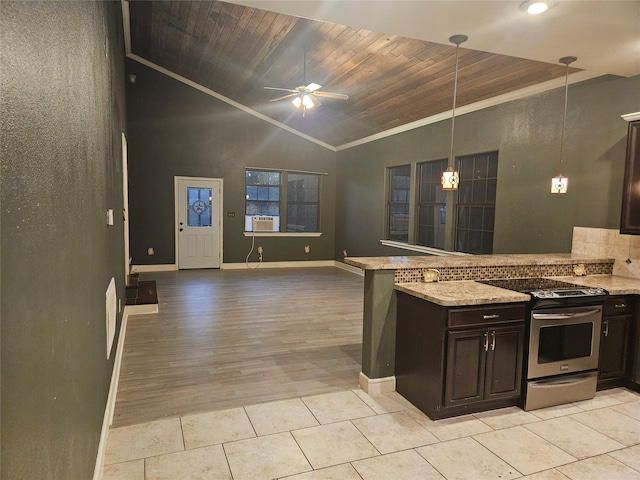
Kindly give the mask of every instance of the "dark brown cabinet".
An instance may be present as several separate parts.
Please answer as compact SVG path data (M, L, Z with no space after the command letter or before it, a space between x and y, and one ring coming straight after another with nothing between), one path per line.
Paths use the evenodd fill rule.
M458 331L448 330L447 359L444 407L471 404L486 400L518 398L521 390L522 352L524 341L524 322L513 325L503 326L499 324L479 329Z
M629 348L629 336L633 312L633 296L616 296L608 298L604 305L601 335L598 380L598 388L603 389L623 385L627 367L627 355Z
M448 308L431 303L398 291L398 304L396 334L396 390L430 417L436 419L518 404L521 393L521 382L525 329L525 304L503 304Z
M624 181L623 188L622 210L621 215L620 232L624 234L640 234L640 190L636 187L640 182L640 119L629 123Z

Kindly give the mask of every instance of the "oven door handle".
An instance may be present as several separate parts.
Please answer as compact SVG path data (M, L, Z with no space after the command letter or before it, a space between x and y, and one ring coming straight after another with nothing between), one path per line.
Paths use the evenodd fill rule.
M577 312L557 313L533 313L531 317L535 319L548 320L561 320L569 318L576 318L588 316L593 315L599 313L600 309L592 309L584 311Z

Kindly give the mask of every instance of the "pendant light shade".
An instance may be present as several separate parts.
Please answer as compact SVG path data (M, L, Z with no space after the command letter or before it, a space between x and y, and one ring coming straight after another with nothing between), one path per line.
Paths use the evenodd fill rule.
M568 83L569 65L577 60L577 57L573 56L559 58L559 62L566 66L565 79L565 85L564 108L562 125L560 142L559 165L559 171L562 172L563 151L563 147L565 131L567 111L568 89ZM567 194L568 178L561 173L560 173L551 180L551 194Z
M467 35L459 34L449 38L450 42L456 45L455 73L454 80L454 87L451 126L451 130L450 151L448 161L448 167L443 173L441 178L442 190L457 190L459 182L459 173L455 171L454 150L455 113L457 92L458 75L459 45L468 39Z
M453 190L457 189L459 181L459 174L456 170L455 172L453 167L448 167L442 174L441 181L442 189L447 190Z
M551 179L551 193L560 194L567 193L568 183L568 178L564 177L561 174Z

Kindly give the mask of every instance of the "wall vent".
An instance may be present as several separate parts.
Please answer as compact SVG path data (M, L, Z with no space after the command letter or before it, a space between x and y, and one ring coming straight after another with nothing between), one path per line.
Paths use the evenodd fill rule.
M105 294L106 300L106 338L107 358L110 357L115 335L117 306L117 297L115 281L113 277L112 277Z

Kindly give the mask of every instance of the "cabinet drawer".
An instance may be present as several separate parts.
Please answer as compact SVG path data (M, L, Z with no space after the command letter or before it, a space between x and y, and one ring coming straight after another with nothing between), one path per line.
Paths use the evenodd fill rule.
M525 304L506 304L504 305L495 305L454 309L450 309L448 315L448 327L452 328L499 322L506 322L523 321L525 318Z
M633 309L633 299L628 296L619 296L615 297L611 297L606 300L604 304L603 315L606 316L618 315L627 314L631 313Z

